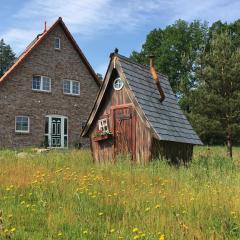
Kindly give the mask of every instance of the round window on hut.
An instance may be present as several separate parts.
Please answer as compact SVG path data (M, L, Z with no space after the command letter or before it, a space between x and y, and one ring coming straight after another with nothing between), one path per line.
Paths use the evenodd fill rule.
M113 88L116 90L121 90L123 88L124 84L122 80L120 79L122 78L116 78L113 83Z

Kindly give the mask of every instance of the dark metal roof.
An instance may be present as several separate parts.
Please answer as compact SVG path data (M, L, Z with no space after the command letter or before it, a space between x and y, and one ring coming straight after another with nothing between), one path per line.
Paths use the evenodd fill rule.
M118 54L115 54L118 58L124 74L128 82L131 89L134 94L139 105L143 111L148 121L160 140L167 141L171 141L192 144L203 144L195 132L187 119L180 108L178 104L177 99L173 92L169 82L167 78L163 75L159 73L158 74L160 81L162 87L166 97L162 104L160 101L160 96L155 83L150 72L149 67L136 63L129 59L125 57Z

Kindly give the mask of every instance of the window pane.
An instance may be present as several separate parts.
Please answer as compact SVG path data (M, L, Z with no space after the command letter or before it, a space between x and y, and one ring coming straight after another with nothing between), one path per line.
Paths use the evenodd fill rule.
M75 94L79 95L80 93L80 83L75 81L73 81L72 84L72 93Z
M32 89L36 90L40 90L41 88L41 77L39 76L33 76L32 81Z
M45 136L44 141L44 147L49 147L49 141L48 136Z
M108 126L107 119L102 119L98 121L99 129L101 131L108 131Z
M43 84L43 89L42 90L46 91L50 91L50 79L48 77L44 77L42 78Z
M29 120L29 118L27 117L20 116L16 117L16 131L19 131L28 132Z
M45 119L45 134L48 134L49 132L49 119L47 116Z
M69 80L64 80L64 93L66 93L70 94L71 92L71 85L70 87L71 83Z
M67 127L67 119L65 117L64 122L64 135L65 135L69 134L67 132L68 125Z
M67 147L68 143L67 145L68 141L68 137L66 135L64 138L64 147Z
M55 49L60 49L60 38L55 38Z

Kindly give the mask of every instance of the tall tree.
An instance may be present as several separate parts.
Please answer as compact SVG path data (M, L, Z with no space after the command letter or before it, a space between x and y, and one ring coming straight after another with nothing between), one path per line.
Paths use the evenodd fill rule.
M164 29L155 29L149 33L140 53L133 51L130 57L134 60L144 64L148 64L148 60L147 55L152 54L156 55L156 68L162 73L167 75L170 81L172 87L175 93L182 97L190 91L188 90L196 84L195 71L196 64L195 63L200 48L205 44L207 35L208 27L206 23L202 23L198 21L194 21L189 24L185 21L179 20L172 25L168 26Z
M239 79L240 73L240 50L235 41L234 36L228 29L222 32L216 31L212 33L212 37L209 42L209 48L202 54L200 67L197 72L197 77L199 78L200 84L198 88L192 92L192 99L191 104L192 108L189 116L194 125L197 126L198 130L203 133L207 131L212 132L210 131L222 132L226 137L229 158L232 157L232 145L233 133L240 132L240 83Z
M12 50L10 46L5 43L3 39L1 39L0 42L0 77L7 71L10 66L14 63L15 59L15 55Z

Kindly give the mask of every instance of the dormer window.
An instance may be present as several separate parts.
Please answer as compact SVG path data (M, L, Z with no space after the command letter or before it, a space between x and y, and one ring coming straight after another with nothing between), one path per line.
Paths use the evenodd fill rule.
M61 42L59 37L55 37L55 41L54 46L56 50L60 50L61 48Z
M51 79L49 77L43 76L33 76L32 81L32 90L36 91L51 92Z

